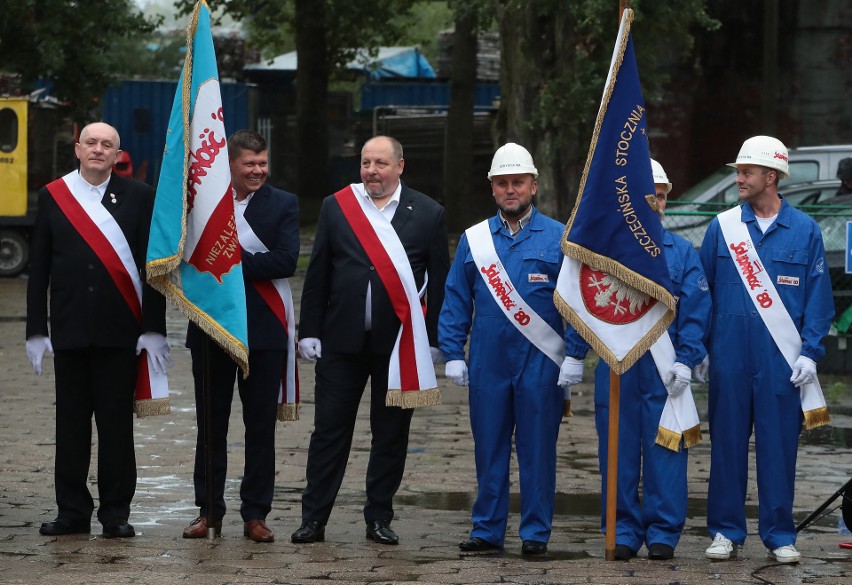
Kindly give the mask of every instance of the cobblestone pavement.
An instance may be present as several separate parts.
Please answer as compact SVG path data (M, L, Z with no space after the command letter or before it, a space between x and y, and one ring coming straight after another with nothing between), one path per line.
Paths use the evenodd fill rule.
M735 562L710 562L702 554L709 542L704 515L709 462L706 417L706 389L697 388L705 441L690 450L690 505L687 526L673 562L653 562L641 556L627 563L604 561L604 539L599 528L600 491L590 383L581 384L573 402L574 417L563 422L559 442L557 509L549 555L540 559L523 559L517 534L517 470L512 468L512 511L505 553L490 557L461 557L456 544L467 537L475 478L465 392L439 378L444 404L414 413L407 469L397 500L394 527L402 540L398 547L381 546L366 539L361 511L369 443L367 404L362 405L346 477L327 529L325 543L297 546L288 541L300 520L300 497L313 414L313 372L310 364L300 362L303 402L300 421L279 424L277 432L277 471L274 507L267 521L278 537L274 544L256 544L242 537L238 492L243 459L242 423L238 399L235 403L229 438L230 458L226 498L229 508L221 537L213 541L181 539L181 530L195 515L191 477L196 428L188 351L182 347L186 321L174 308L169 308L169 334L175 366L170 372L172 414L135 421L139 481L130 520L139 535L131 540L102 539L97 521L90 536L40 537L38 526L56 515L53 486L54 420L53 363L47 358L43 377L33 375L24 352L25 279L0 279L0 397L0 583L104 584L253 583L406 583L465 584L508 583L670 584L813 583L822 585L851 583L852 553L837 546L852 537L839 533L839 509L799 534L802 563L790 566L770 561L756 534L756 491L751 471L750 537ZM825 380L834 426L804 434L800 450L796 506L796 521L802 520L852 477L852 397L848 378ZM302 286L297 277L293 283L297 300ZM90 468L93 494L96 465Z

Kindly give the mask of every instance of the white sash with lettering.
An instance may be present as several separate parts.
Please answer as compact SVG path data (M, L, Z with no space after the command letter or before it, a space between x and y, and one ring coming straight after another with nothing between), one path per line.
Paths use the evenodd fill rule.
M741 279L757 311L792 371L793 367L801 352L801 336L784 305L770 277L766 271L752 241L746 225L741 219L742 209L737 206L718 215L719 224L727 247L736 266ZM829 419L825 401L818 379L814 382L800 387L800 397L805 420L805 426L809 429L828 424Z
M691 390L690 385L676 398L668 397L662 413L658 428L656 443L675 452L680 449L681 438L683 438L685 447L689 448L701 440L700 423L698 412ZM669 334L666 330L649 349L661 379L665 381L666 376L676 360L676 352Z
M298 420L298 405L296 372L295 314L291 288L287 278L270 280L282 302L285 310L287 335L288 335L286 364L279 390L279 420ZM240 246L249 253L265 253L270 251L252 229L241 213L234 212ZM283 414L286 405L290 405L294 411L290 417Z
M355 198L378 239L393 263L403 287L410 310L414 350L415 365L420 392L401 392L402 386L400 347L402 336L402 325L396 340L390 360L388 378L388 396L386 402L391 406L400 406L407 408L422 405L426 406L440 403L440 396L437 392L437 382L429 344L424 315L413 272L405 249L390 221L366 197L363 184L351 184L350 186ZM431 391L430 397L426 400L423 391ZM416 396L423 393L423 397Z
M486 220L465 230L473 259L485 284L498 306L504 308L506 318L538 349L560 367L565 357L565 340L527 304L512 283L501 262L494 246L488 220Z
M84 190L90 187L77 171L72 171L62 178L71 193L97 228L103 234L117 254L132 283L141 307L142 301L142 284L134 258L130 247L123 232L113 216L107 211L100 200L96 201L84 195ZM151 394L151 399L158 399L169 398L167 374L158 372L154 367L151 356L147 355L147 360Z

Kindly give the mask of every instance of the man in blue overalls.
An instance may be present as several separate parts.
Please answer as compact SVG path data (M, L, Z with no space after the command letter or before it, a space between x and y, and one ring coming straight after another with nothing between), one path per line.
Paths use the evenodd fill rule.
M504 545L509 503L509 472L513 432L520 474L521 516L519 529L523 555L545 554L551 531L555 494L556 446L563 404L563 390L557 385L564 359L564 325L552 299L562 260L560 245L564 225L539 213L531 203L537 189L537 171L527 149L510 142L496 151L488 176L499 211L495 216L467 230L462 236L447 280L445 297L439 321L439 345L447 360L445 376L461 387L469 385L471 427L474 440L478 491L472 514L471 538L459 544L460 551L472 553L499 550ZM463 349L470 333L469 371Z
M792 515L798 439L804 421L809 429L829 421L816 373L816 362L826 353L820 341L828 333L834 312L830 280L825 264L825 250L818 225L809 216L789 205L778 192L778 180L788 177L787 148L776 138L758 135L745 141L735 163L740 200L744 203L715 217L708 228L699 254L714 298L709 347L710 359L709 415L712 450L707 513L708 530L715 540L705 553L711 559L729 559L747 536L745 502L747 489L749 441L754 428L759 506L758 533L771 554L778 562L797 563L801 557L795 547L796 531Z
M667 560L672 558L685 523L687 508L687 447L694 442L677 437L674 445L664 446L658 439L663 412L668 401L681 400L684 393L690 393L691 370L701 365L706 355L703 339L709 326L711 305L707 282L697 253L690 242L663 229L663 248L677 304L676 317L665 334L674 348L675 363L663 363L653 349L647 352L628 370L620 376L620 402L615 554L616 560L630 560L645 543L651 560ZM610 367L600 359L595 374L595 417L599 440L599 463L602 476L602 527L605 528L610 380ZM590 346L572 329L569 333L567 348L573 383L582 375L582 361ZM661 164L651 160L658 211L663 215L671 185ZM642 500L639 494L640 475L642 483Z

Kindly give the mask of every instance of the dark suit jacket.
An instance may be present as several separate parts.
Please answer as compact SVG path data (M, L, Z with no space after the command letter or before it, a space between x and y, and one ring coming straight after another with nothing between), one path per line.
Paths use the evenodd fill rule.
M372 348L375 353L391 354L401 323L394 313L386 289L334 197L330 196L323 201L310 263L306 274L301 303L299 338L321 338L322 350L343 353L356 353L361 350L364 338L365 308L367 287L370 282L372 294ZM444 209L428 196L413 190L403 184L399 204L391 222L406 251L418 288L422 287L425 275L428 271L426 325L431 347L437 347L437 323L444 295L444 287L450 263L445 222Z
M155 191L146 184L113 174L101 203L116 220L129 244L143 283L142 322L140 326L103 264L66 217L45 187L39 189L37 217L32 239L27 296L27 317L26 336L49 335L55 350L101 347L135 348L140 332L165 333L165 298L145 282L145 262ZM48 286L50 290L50 331L48 331ZM116 203L111 202L110 192L116 195Z
M252 281L268 281L274 279L291 277L295 271L300 247L299 230L299 208L297 196L265 184L252 195L246 208L244 217L254 232L267 248L269 252L252 254L242 251L242 265L246 294L249 350L287 349L287 334L284 328L253 285ZM201 331L191 322L187 334L187 347L199 347Z

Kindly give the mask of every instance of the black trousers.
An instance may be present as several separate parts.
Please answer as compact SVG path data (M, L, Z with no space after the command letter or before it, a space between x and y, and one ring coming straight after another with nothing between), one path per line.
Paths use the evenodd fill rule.
M137 478L133 430L133 408L137 362L136 349L108 348L56 350L54 359L56 383L56 433L55 488L59 517L73 522L90 521L94 507L94 501L87 485L91 456L92 432L92 416L94 415L98 437L97 480L99 503L97 518L104 524L112 520L128 520L130 511L130 504L135 492Z
M245 466L240 490L241 504L241 515L244 521L267 518L272 506L275 470L275 433L279 391L287 350L251 350L249 360L249 377L244 379L236 363L215 342L209 341L213 423L212 440L214 476L214 509L212 514L208 514L207 503L204 445L205 441L203 387L204 368L201 343L191 349L198 427L194 472L195 503L200 509L200 515L220 520L226 512L224 491L227 469L227 438L235 381L239 389L245 429Z
M412 410L384 406L387 389L389 355L376 355L369 351L370 341L368 336L362 351L357 354L324 353L316 365L315 414L314 430L311 436L306 470L307 484L302 497L302 519L327 523L343 479L351 446L359 403L368 379L371 379L370 425L372 437L366 480L367 501L364 508L364 517L367 522L378 520L390 521L393 517L392 499L399 487L404 472Z

